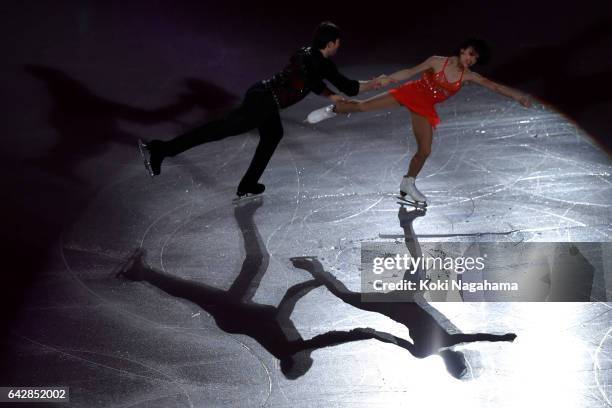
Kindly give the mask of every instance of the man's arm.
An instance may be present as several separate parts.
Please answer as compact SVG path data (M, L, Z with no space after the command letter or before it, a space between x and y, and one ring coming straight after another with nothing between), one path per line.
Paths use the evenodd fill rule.
M321 96L327 97L335 103L336 103L348 100L343 96L335 93L323 84L323 90L317 94ZM369 90L374 89L380 88L379 78L373 79L369 81L359 81L359 92L364 92Z
M336 87L341 92L348 96L355 96L361 92L365 92L374 89L380 88L380 78L383 76L369 80L353 80L346 77L338 71L334 63L326 60L323 77ZM345 99L344 97L335 93L328 88L323 81L319 81L319 83L313 86L313 90L316 94L327 97L333 101L338 102Z
M369 80L352 80L340 73L332 61L328 61L325 74L325 78L335 86L341 92L348 96L355 96L360 93L375 89L380 88L380 77Z
M381 81L385 81L387 77L384 75L380 75L380 76L367 81L363 80L359 80L359 93L364 92L371 91L369 90L377 89L383 86L383 82Z

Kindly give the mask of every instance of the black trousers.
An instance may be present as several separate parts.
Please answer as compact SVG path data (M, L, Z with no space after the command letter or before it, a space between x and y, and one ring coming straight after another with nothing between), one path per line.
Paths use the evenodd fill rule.
M224 118L212 121L179 136L163 144L163 151L165 156L174 156L196 146L241 134L256 128L259 132L260 139L250 165L242 179L239 185L248 185L256 183L264 171L276 148L283 136L283 129L278 108L271 92L260 82L248 89L240 106L226 114Z

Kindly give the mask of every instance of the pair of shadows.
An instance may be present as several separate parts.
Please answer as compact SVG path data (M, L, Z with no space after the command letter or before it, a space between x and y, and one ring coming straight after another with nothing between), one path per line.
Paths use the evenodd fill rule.
M149 267L144 260L144 250L138 249L117 275L133 281L145 281L170 295L188 300L198 305L213 317L219 328L228 333L247 335L255 340L280 362L281 371L288 379L295 379L305 374L313 364L311 353L317 349L354 341L373 339L403 347L416 357L422 358L436 353L443 358L450 374L459 379L466 371L465 359L461 353L445 348L460 343L478 341L512 341L516 335L468 334L449 334L427 310L414 303L361 303L361 294L350 291L330 273L325 271L317 259L308 257L292 258L293 265L311 273L314 279L297 284L289 288L277 307L254 302L253 298L269 265L269 255L253 219L254 213L264 202L260 197L235 208L234 215L242 235L246 254L240 273L230 288L226 291L204 284L172 276ZM384 314L408 327L414 343L387 333L368 328L356 328L349 331L329 331L307 340L303 339L290 318L298 300L320 285L327 287L330 292L346 302L358 308ZM400 218L410 213L400 208Z

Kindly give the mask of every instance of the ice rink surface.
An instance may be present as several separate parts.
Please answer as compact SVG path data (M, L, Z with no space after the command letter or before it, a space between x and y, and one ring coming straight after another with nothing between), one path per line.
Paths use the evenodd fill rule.
M314 96L283 114L286 135L262 180L268 188L263 196L234 207L232 197L257 141L256 132L201 146L164 163L162 175L150 180L140 162L135 144L117 146L78 169L101 184L73 224L65 225L57 241L55 265L36 282L21 322L9 335L11 376L16 384L59 384L71 386L72 406L279 406L404 406L407 402L438 405L515 407L534 404L560 407L601 406L610 398L611 313L609 303L435 303L441 327L451 331L517 334L515 342L476 342L455 346L467 368L457 380L438 355L416 357L404 348L372 339L344 343L310 351L311 365L295 379L284 377L277 358L256 339L275 337L260 333L248 310L217 314L216 295L228 293L239 276L253 304L276 307L289 289L313 278L289 260L294 257L314 257L351 290L359 291L360 242L403 238L395 196L401 176L415 147L407 112L401 109L336 118L312 127L300 123L307 113L323 101ZM417 184L431 199L426 214L415 219L412 227L421 241L444 239L445 235L485 241L610 241L611 165L609 159L569 120L537 103L531 110L470 85L438 109L443 120L434 137L433 152ZM378 313L358 310L320 286L311 288L298 301L288 321L280 320L289 339L308 339L327 332L369 327L410 340L409 329ZM152 271L204 286L208 291L173 291L159 283L132 282L114 275L139 247L147 251L143 258ZM117 177L105 179L105 171L118 167ZM254 329L256 334L234 334Z

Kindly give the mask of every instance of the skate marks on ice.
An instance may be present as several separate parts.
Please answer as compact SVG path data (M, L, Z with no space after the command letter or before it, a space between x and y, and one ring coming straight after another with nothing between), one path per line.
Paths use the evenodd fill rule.
M527 240L609 240L611 228L601 220L609 215L612 167L608 158L588 138L581 130L558 114L543 106L528 110L515 106L512 101L504 101L483 91L467 88L465 95L470 104L441 107L441 111L456 109L456 116L441 124L434 139L433 154L424 170L421 185L431 193L431 202L439 209L454 216L449 218L453 230L467 222L505 224L511 229L520 229ZM462 214L451 207L464 208ZM473 119L478 112L481 119ZM587 238L593 231L596 235Z
M189 265L198 248L190 247L179 253L173 250L187 243L202 241L202 245L216 248L205 253L211 259L228 254L236 258L237 265L230 265L229 271L238 271L243 258L237 254L229 234L218 233L220 229L232 230L236 220L221 210L230 208L229 203L235 187L232 183L240 175L226 172L218 179L225 179L224 191L198 190L181 171L186 168L181 167L172 172L170 178L160 179L142 195L131 195L122 189L110 188L98 196L90 211L78 220L77 228L64 243L69 264L76 266L75 275L104 300L113 299L127 324L146 323L152 328L149 333L138 332L143 344L158 344L163 354L169 344L176 348L186 348L194 352L206 350L206 354L198 354L192 359L203 365L205 360L211 361L206 370L216 370L214 363L253 373L249 389L253 391L252 405L258 405L265 400L276 373L282 376L273 359L251 339L240 335L229 335L218 329L214 321L206 320L207 311L193 303L180 301L146 284L138 285L127 284L113 293L101 291L101 284L87 268L91 265L105 265L102 255L125 254L126 248L133 248L141 239L137 236L137 243L127 238L130 234L142 235L141 229L151 227L143 239L143 246L155 249L150 252L164 265L162 272L175 275L175 266ZM592 227L608 231L600 226L605 218L605 207L587 206L580 203L593 202L603 204L596 199L610 194L605 185L606 176L585 176L583 171L575 179L569 171L570 179L553 178L552 174L569 174L563 164L573 166L580 163L595 174L600 170L587 160L563 161L553 145L564 137L551 133L548 139L541 134L537 139L538 147L551 154L550 169L546 170L547 162L531 160L540 154L521 145L529 144L533 139L521 140L523 129L515 134L503 131L515 127L516 123L502 121L497 129L495 123L485 123L482 128L486 133L473 135L458 125L457 150L452 159L445 155L432 162L432 172L446 164L437 174L425 179L429 189L433 190L434 205L428 209L427 218L415 222L420 238L438 233L461 234L473 231L490 232L497 234L485 238L506 240L541 239L537 232L549 233L570 230L572 235L602 237ZM391 197L386 198L375 207L362 212L381 198L379 190L386 192L395 191L403 165L409 160L405 152L401 152L406 162L395 160L400 156L385 148L361 151L361 142L372 135L343 133L337 139L345 142L334 160L324 152L337 140L328 136L312 156L324 164L319 165L313 160L305 163L303 156L291 149L284 149L282 144L266 176L278 194L270 196L265 206L273 206L268 211L281 213L281 217L258 214L259 225L270 254L268 276L274 266L273 281L292 287L298 270L289 267L285 280L278 270L298 248L306 253L332 260L336 257L342 262L332 264L341 270L325 268L346 282L347 276L338 273L355 274L347 268L355 262L349 258L351 247L341 237L357 240L371 238L381 231L394 231L390 226L395 216L383 218L378 210L396 213L397 209ZM207 381L186 369L178 370L154 357L131 352L130 358L144 364L153 361L152 366L165 372L180 384L196 379L204 385L186 389L196 407L198 398L216 400ZM537 197L529 202L529 197L517 189L523 183L530 183L527 188L536 187L539 180L541 190L538 194L549 196L558 193L559 186L567 186L574 182L587 186L591 179L596 183L593 190L600 189L595 195L575 205ZM286 386L289 401L310 397L308 393L300 392L297 385L328 377L335 367L330 366L328 371L321 368L335 348L317 350L312 356L315 362L309 371L297 381L289 381ZM483 319L480 309L467 307L444 311L459 327L477 327L479 331L487 331L490 326L479 324L478 319ZM502 378L509 376L516 379L508 368L508 355L520 356L505 352L516 347L516 343L510 347L501 346L506 351L482 355L493 360L482 361L486 369L502 367ZM607 381L605 368L608 362L609 341L602 337L605 331L595 330L592 343L604 339L602 350L598 353L599 381L605 389ZM350 314L341 317L343 326L338 326L332 318L323 321L325 329L340 327L344 330L359 326L360 315ZM311 291L299 301L316 308L309 309L317 314L330 305L318 305L309 299L329 292L320 287ZM521 343L525 330L519 316L510 309L507 316L502 312L497 316L519 325L517 342ZM382 391L386 385L369 377L363 371L353 370L352 378L365 385L375 384ZM385 140L384 145L396 145L406 138L407 129L394 134L391 129L382 128L381 135L396 135ZM189 276L189 280L204 281L211 286L220 287L216 274L209 276L210 266L207 271ZM488 158L494 156L510 161L515 154L518 172L513 168L505 168L498 172L499 166ZM84 224L93 222L96 210L104 216L107 227L81 228ZM222 146L209 146L194 155L208 161L208 154L218 153ZM407 374L406 367L390 365L377 368L388 375L395 366L398 376ZM478 168L475 154L480 146L484 147L486 167ZM359 342L357 348L363 352L382 346L374 342ZM125 223L127 227L118 232L111 230L108 220ZM518 163L530 160L538 166L527 172ZM79 247L92 250L89 260L75 252ZM187 225L195 216L201 223L190 229L181 229L180 225ZM313 135L297 132L290 135L306 142ZM521 236L513 236L514 230L525 227L539 231L528 231ZM92 352L104 353L93 346L76 345L64 348L87 348ZM442 140L448 141L452 127L440 130ZM334 398L345 394L346 388L334 390L330 388L325 391L334 392ZM260 289L260 297L264 298L270 287L264 283ZM374 152L382 154L379 161L366 160ZM218 347L229 347L228 354L212 352ZM590 314L585 312L581 316L587 321L602 313ZM109 209L124 204L124 211L109 213ZM377 223L375 229L362 227L364 221ZM156 195L165 199L151 199L149 194L155 190L161 190ZM397 353L407 355L410 365L415 359L411 355L398 349ZM580 155L588 153L590 146L575 150ZM151 310L160 310L155 317L145 320ZM528 344L541 350L547 346L537 342ZM485 342L475 346L479 350L490 350ZM297 314L305 317L308 312L301 310L298 304ZM364 325L379 328L372 319ZM149 303L147 298L155 298L161 305ZM474 174L482 182L480 186L471 178ZM470 355L466 354L467 363L475 364ZM404 385L397 393L404 395L407 389ZM461 166L456 166L456 157L462 157ZM47 343L52 346L63 343L51 340ZM235 373L224 373L229 378L236 379ZM191 322L180 315L195 316ZM380 330L394 333L396 337L408 339L384 328ZM176 388L164 388L169 394L175 392ZM142 164L138 163L140 179L142 177ZM111 240L118 241L122 245L110 245ZM163 309L172 309L177 313L172 315ZM198 227L203 235L193 235ZM309 323L302 325L295 323L295 327L308 327ZM566 200L562 193L553 197ZM446 149L441 145L437 152L443 153ZM431 375L440 374L440 366ZM97 229L97 236L87 234ZM338 350L352 350L343 345ZM290 152L294 161L286 160ZM38 341L42 337L27 335ZM533 127L538 128L537 120L532 122ZM543 321L550 318L542 312ZM497 331L501 327L493 325L492 330ZM455 118L449 119L447 123L454 124ZM574 311L568 309L569 317L573 316ZM389 162L397 162L385 170ZM359 211L359 216L347 218ZM160 244L165 251L158 251ZM548 189L544 184L548 177ZM75 325L75 332L79 332L79 327ZM173 361L181 361L178 355ZM227 263L227 256L221 260ZM569 153L566 158L573 159Z

